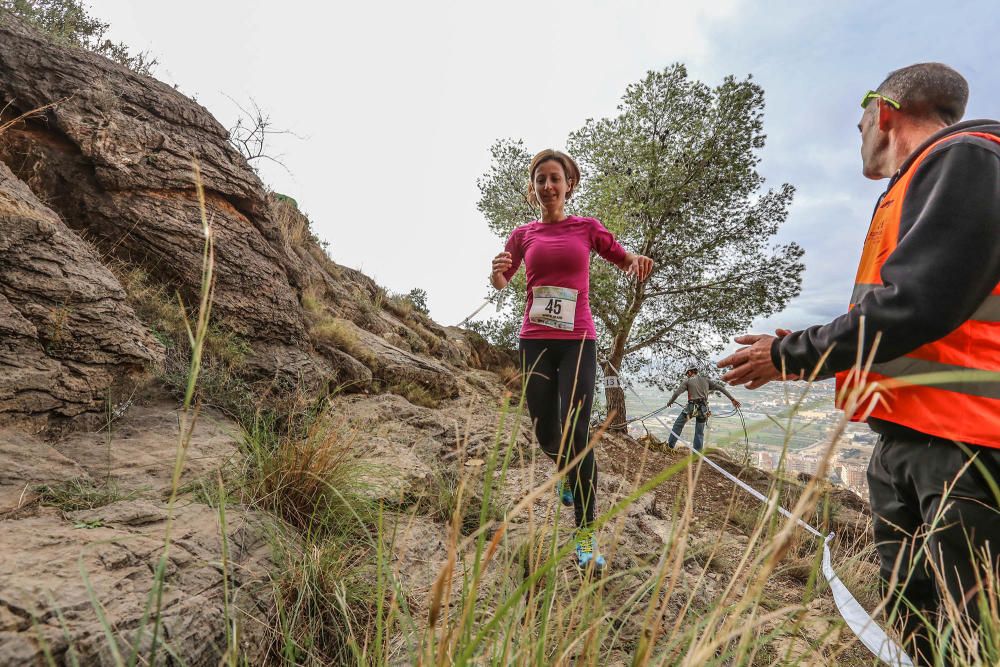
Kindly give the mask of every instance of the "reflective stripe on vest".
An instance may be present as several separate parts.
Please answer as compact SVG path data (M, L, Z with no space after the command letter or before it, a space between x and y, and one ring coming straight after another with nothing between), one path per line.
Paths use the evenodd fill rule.
M837 405L843 409L846 398L853 393L856 397L874 385L878 392L878 400L865 400L855 410L851 420L862 421L866 414L936 436L968 443L1000 448L1000 288L1000 283L968 319L954 331L903 356L883 363L872 364L870 372L845 371L837 374ZM948 136L928 147L880 200L872 219L859 266L851 299L852 308L873 291L882 287L881 268L898 244L903 203L910 181L921 163L933 149L942 143L963 135L983 138L1000 144L1000 138L987 133L963 132Z

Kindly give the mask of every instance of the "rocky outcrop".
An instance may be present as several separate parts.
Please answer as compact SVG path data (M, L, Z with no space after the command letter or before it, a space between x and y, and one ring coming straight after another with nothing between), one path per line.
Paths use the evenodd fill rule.
M157 292L157 307L178 309L176 297L195 304L202 283L203 215L211 220L215 251L212 327L237 349L238 364L226 370L251 390L263 385L254 399L315 398L330 392L404 392L412 397L445 400L460 394L466 362L444 329L389 295L367 276L330 261L294 204L272 197L243 159L228 144L226 131L204 108L167 85L129 71L95 54L55 44L0 13L0 581L0 664L74 664L115 664L114 642L127 657L130 643L148 642L142 619L163 544L179 421L176 402L149 378L166 376L187 335L153 330L150 311L137 293ZM163 638L178 664L217 665L225 643L222 543L229 545L230 612L241 629L239 653L253 664L263 664L272 637L262 637L274 607L265 516L237 506L228 507L225 533L209 497L219 474L234 475L234 461L240 461L241 424L203 405L187 451L163 600ZM194 186L196 164L205 195L203 211ZM25 119L20 116L41 106L46 110ZM340 337L328 332L339 321Z
M521 366L517 351L498 348L489 344L480 334L455 327L447 327L448 336L454 341L464 361L474 368L499 372L509 368L517 369Z
M202 213L194 187L196 164L205 193L205 214L212 223L216 254L213 314L219 326L238 336L249 352L240 370L248 381L266 381L270 391L302 390L314 395L337 387L351 392L392 385L385 377L414 365L414 381L438 396L455 396L456 382L446 363L463 361L443 329L417 313L401 319L385 311L385 292L363 274L332 263L309 232L309 221L289 202L272 198L246 161L227 143L227 132L203 107L160 81L136 74L96 54L57 45L0 13L0 122L8 122L0 137L0 162L7 164L0 187L6 200L20 203L33 192L29 209L41 199L50 209L41 215L59 228L64 245L87 240L100 255L80 253L81 266L65 266L72 281L96 274L91 265L110 262L139 268L170 295L176 290L188 304L196 301L202 277ZM28 413L37 425L86 413L125 369L114 369L100 378L80 368L57 374L68 362L47 355L56 348L41 339L44 355L22 355L9 345L5 355L20 398L0 380L0 422ZM104 326L94 315L82 315L93 327L61 326L63 309L72 315L95 301L101 289L111 295L102 302L106 311L121 294L121 286L105 271L87 287L88 294L50 294L32 318L15 317L11 303L0 303L4 325L23 340L31 322L37 338L43 309L58 322L49 328L91 366L108 344L120 346L114 362L130 368L155 363L162 352L127 314L98 341L92 334ZM370 355L362 359L335 341L319 340L311 333L318 321L333 316L349 319L366 331ZM0 257L0 293L17 292L10 275L59 269L50 259L23 253ZM26 120L10 122L22 114L45 106L45 111ZM302 306L309 298L320 303L308 310Z
M71 230L0 162L0 419L21 423L34 431L85 415L98 415L112 385L125 384L144 371L144 366L162 361L163 347L148 332L125 302L126 294L92 247Z
M46 651L60 664L115 665L116 661L94 604L99 604L124 656L135 641L148 648L152 625L142 621L164 542L168 494L179 433L177 409L173 401L154 401L135 407L109 431L72 434L51 444L17 429L0 430L0 665L47 664ZM186 498L177 505L164 591L161 638L184 665L216 665L225 646L218 619L224 617L222 534L218 509ZM226 512L227 569L233 616L245 629L242 648L259 663L268 642L255 619L268 613L270 552L261 518L234 506ZM216 473L237 455L238 425L210 409L198 420L190 442L181 482L217 490ZM93 503L93 508L76 508L73 503Z
M217 251L214 311L255 344L262 373L309 370L314 375L327 370L319 357L305 364L310 349L297 298L272 242L279 234L268 214L271 206L261 182L240 156L226 143L227 132L204 108L165 84L133 73L97 55L58 46L12 23L0 28L0 99L9 104L8 115L56 103L40 120L10 127L0 141L0 157L73 228L121 259L141 265L160 281L178 289L190 301L196 297L201 280L203 237L199 205L193 188L197 163L206 193L206 215L212 220Z

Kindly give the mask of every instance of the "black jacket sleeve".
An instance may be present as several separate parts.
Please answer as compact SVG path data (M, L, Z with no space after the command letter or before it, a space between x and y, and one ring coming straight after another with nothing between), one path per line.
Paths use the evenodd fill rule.
M950 333L970 317L1000 281L1000 153L995 142L963 136L936 149L921 162L910 183L902 209L898 244L880 270L883 286L867 294L851 311L826 324L796 332L772 343L771 356L779 370L783 360L787 373L812 373L826 349L833 348L820 373L821 378L851 367L857 356L861 315L865 316L863 357L869 353L877 331L882 334L875 356L876 363L891 360Z

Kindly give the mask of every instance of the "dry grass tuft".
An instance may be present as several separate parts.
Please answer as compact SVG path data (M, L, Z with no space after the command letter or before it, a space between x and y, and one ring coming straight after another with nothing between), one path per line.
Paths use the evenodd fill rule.
M285 243L292 247L300 247L306 239L310 237L308 219L298 211L291 203L278 201L274 206L275 214L275 221Z
M310 285L302 291L300 298L301 304L306 313L313 318L318 318L322 316L326 309L323 297L325 292L322 286L318 285Z
M429 408L438 408L441 404L441 400L436 397L433 393L423 386L417 383L409 381L404 381L390 385L387 389L388 392L397 394L404 397L412 404Z
M174 394L181 395L186 390L193 351L184 320L194 314L186 311L177 295L166 285L156 282L141 268L111 262L110 267L125 290L128 303L157 340L164 346L166 352L164 366L155 370L156 377ZM247 410L252 402L251 390L241 378L241 372L251 351L249 343L222 319L214 318L206 325L199 351L200 359L199 382L196 390L198 400L237 415Z
M360 342L349 321L341 318L328 317L323 319L310 329L310 335L317 341L329 344L348 352L352 349L356 349Z
M385 600L385 591L377 589L374 552L366 545L335 539L302 541L285 534L275 540L275 560L276 570L273 574L276 619L272 622L271 658L275 663L301 665L331 665L362 664L355 659L359 644L375 633L376 614Z
M166 284L154 282L143 269L112 262L109 266L125 290L128 302L140 320L149 326L154 336L169 349L176 346L177 342L186 340L185 314L176 297Z
M516 396L520 395L522 386L522 375L521 371L518 367L511 365L504 365L498 373L500 379L506 389Z
M324 417L318 417L302 438L272 436L267 440L250 441L251 466L248 472L248 492L254 503L262 506L299 530L324 533L335 528L353 524L359 468L353 437L342 425L334 424Z
M115 480L106 480L98 482L88 478L78 478L52 484L38 486L33 489L38 495L40 505L55 507L64 512L98 508L116 502L129 499L135 496L136 492L122 490Z
M416 310L412 301L405 295L397 294L393 294L386 299L384 304L387 309L398 317L404 320L408 320L414 317Z

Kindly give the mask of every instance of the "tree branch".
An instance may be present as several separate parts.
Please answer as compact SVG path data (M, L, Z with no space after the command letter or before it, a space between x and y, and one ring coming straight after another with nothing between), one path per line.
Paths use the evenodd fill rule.
M625 348L625 354L627 355L645 348L659 341L663 336L671 331L686 319L685 315L680 315L668 324L648 335L642 340Z
M689 293L694 291L708 289L715 289L725 287L730 283L744 279L766 271L767 267L763 266L746 272L727 276L711 282L694 285L686 285L678 288L670 289L664 289L646 293L646 298L651 298L668 295L681 294Z

